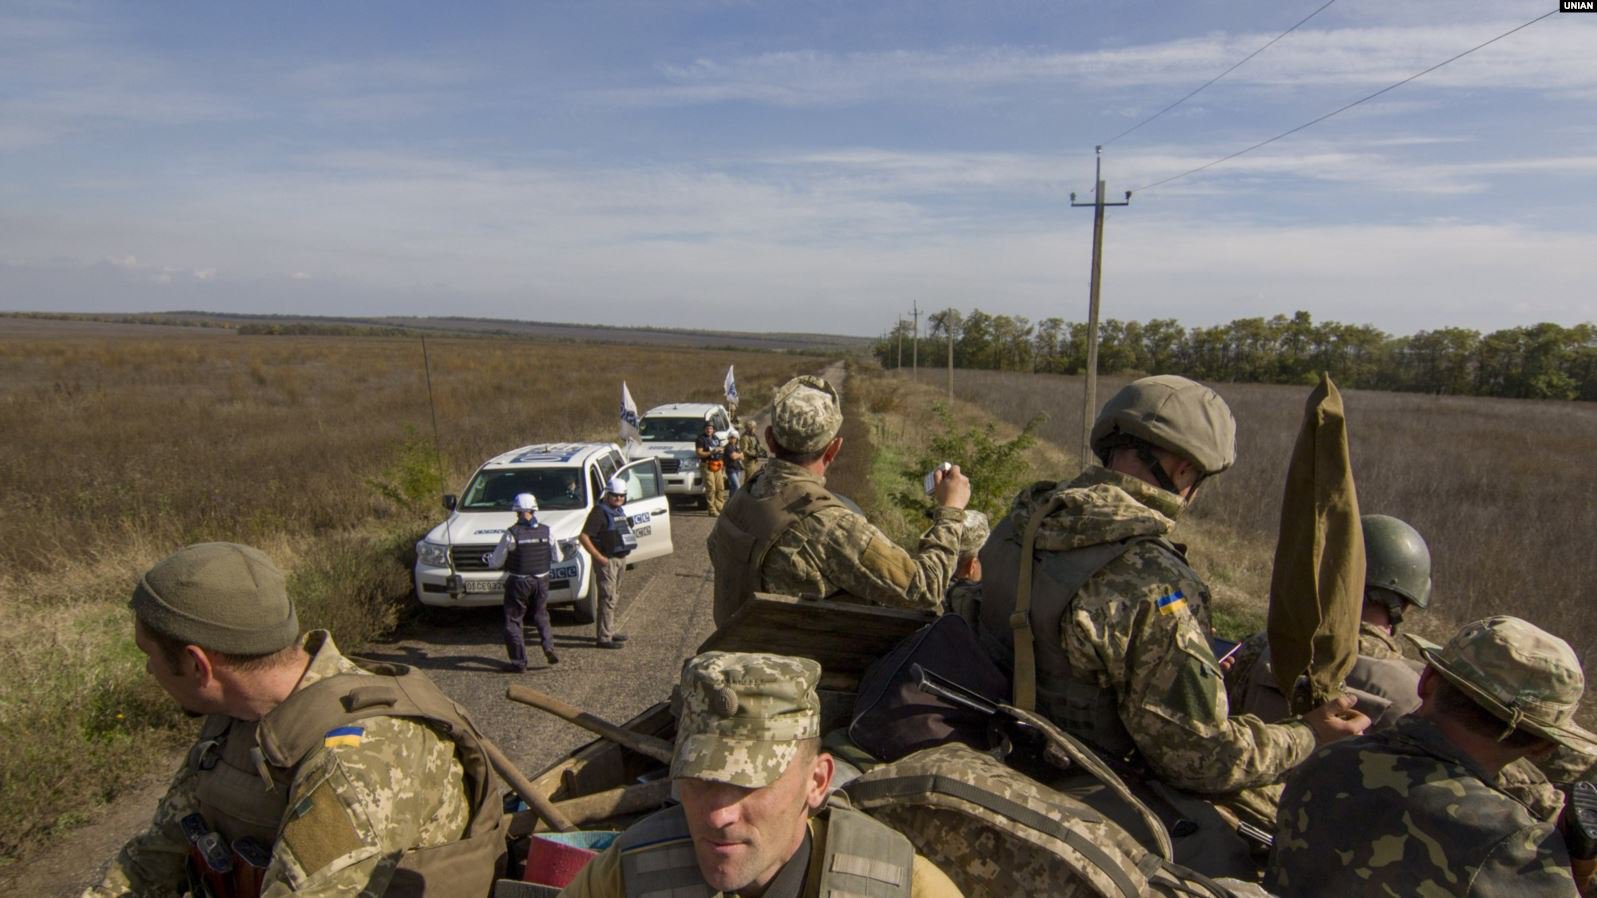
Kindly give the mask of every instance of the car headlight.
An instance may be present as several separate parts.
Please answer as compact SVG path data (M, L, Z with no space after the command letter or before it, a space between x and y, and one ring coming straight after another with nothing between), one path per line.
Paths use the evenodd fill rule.
M684 471L691 471L699 469L701 465L701 459L694 457L683 459L680 464L679 470Z
M428 566L443 567L448 565L448 549L446 545L437 543L424 539L416 543L416 551L419 562Z

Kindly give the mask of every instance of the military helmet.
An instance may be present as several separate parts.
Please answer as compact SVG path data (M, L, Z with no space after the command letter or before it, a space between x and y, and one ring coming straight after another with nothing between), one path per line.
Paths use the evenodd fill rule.
M1136 380L1116 393L1102 408L1091 432L1091 446L1107 462L1107 450L1120 438L1131 437L1174 453L1190 461L1206 476L1220 473L1233 465L1236 459L1235 438L1235 420L1225 401L1211 389L1187 378L1175 375L1160 375Z
M1428 608L1432 586L1430 554L1426 543L1418 531L1403 521L1390 515L1363 515L1361 519L1366 558L1365 587L1386 589L1396 593L1420 608Z

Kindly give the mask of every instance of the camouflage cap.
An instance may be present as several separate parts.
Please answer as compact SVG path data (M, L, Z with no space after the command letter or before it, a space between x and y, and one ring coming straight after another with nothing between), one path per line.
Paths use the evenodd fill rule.
M990 535L990 523L988 517L980 511L967 510L964 512L963 527L959 544L959 556L964 557L976 556Z
M1497 616L1465 625L1444 647L1406 633L1435 671L1484 708L1507 724L1503 736L1518 728L1571 748L1597 747L1597 737L1573 722L1585 685L1580 661L1568 643L1515 616Z
M299 638L299 624L294 606L288 596L285 577L264 553L251 547L232 543L215 542L190 545L163 559L141 577L134 590L130 604L141 624L159 633L210 650L236 655L263 655L283 649Z
M777 780L797 756L800 741L820 736L820 704L816 689L821 666L811 659L768 654L706 652L685 662L678 693L677 737L671 769L672 778L698 778L753 788L764 787Z
M813 453L823 448L836 436L842 425L840 398L835 388L822 378L810 375L801 375L790 380L777 391L772 401L771 424L777 443L788 452L800 454Z

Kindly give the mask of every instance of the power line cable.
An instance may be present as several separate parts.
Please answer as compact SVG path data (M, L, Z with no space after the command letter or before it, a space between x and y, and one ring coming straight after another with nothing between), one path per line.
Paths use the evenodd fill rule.
M1107 146L1141 128L1167 113L1231 73L1319 14L1337 0L1328 0L1324 4L1255 51L1179 99L1100 145Z
M1526 28L1557 13L1553 10L1406 78L1298 126L1243 149L1183 173L1137 188L1132 192L1144 192L1216 166L1261 148L1312 126L1384 94Z

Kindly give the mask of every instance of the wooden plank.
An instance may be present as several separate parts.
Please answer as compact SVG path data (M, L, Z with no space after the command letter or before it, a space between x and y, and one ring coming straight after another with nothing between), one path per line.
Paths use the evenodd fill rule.
M857 685L858 679L872 662L888 653L899 642L934 619L933 613L831 600L801 599L782 595L757 593L699 647L699 651L767 652L812 658L822 665L826 685L845 690Z

